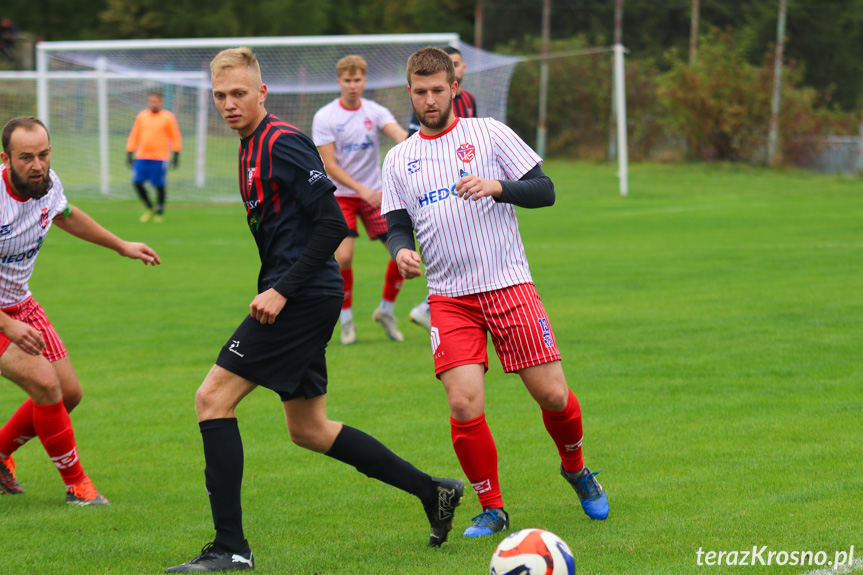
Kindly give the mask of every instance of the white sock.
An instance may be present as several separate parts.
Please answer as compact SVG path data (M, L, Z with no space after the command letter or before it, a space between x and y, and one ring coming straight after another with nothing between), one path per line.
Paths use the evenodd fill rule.
M349 322L353 322L353 317L352 308L341 309L340 316L340 321L342 325Z
M382 299L378 307L380 311L384 314L389 315L394 315L394 308L395 302L393 302Z

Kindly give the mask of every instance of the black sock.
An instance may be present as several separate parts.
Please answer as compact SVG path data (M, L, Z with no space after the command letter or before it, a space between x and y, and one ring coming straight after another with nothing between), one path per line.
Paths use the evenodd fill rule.
M164 205L166 200L166 190L164 186L157 188L157 203L156 207L157 213L162 214L164 209Z
M140 198L145 205L148 209L152 209L153 206L148 196L146 189L143 184L134 184L135 188Z
M204 420L199 423L204 446L206 487L209 496L216 536L214 541L216 545L231 552L244 553L249 549L243 534L242 522L241 491L244 458L241 438L236 418Z
M375 438L357 429L344 425L326 455L353 466L359 471L367 476L381 481L416 496L423 501L428 501L436 497L435 487L430 476L397 455Z

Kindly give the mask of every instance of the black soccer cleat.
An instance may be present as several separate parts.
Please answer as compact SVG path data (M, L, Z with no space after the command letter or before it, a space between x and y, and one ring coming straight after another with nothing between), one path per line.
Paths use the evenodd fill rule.
M214 542L206 545L202 550L200 555L186 563L166 569L166 573L208 572L238 570L254 570L254 560L252 552L244 553L233 553L215 546Z
M461 480L446 478L433 478L436 489L436 500L424 503L424 507L431 529L429 540L429 546L440 547L447 539L448 534L452 527L455 510L461 503L464 491L464 484Z
M0 494L22 494L25 492L17 479L14 470L16 465L11 455L4 458L0 458Z

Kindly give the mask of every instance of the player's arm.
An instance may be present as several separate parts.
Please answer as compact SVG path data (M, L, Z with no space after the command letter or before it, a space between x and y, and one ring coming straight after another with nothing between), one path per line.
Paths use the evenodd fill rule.
M387 236L387 247L398 266L400 274L406 279L412 279L421 275L420 265L421 259L415 248L414 233L413 225L407 210L402 209L389 212L385 215L388 227Z
M175 116L171 115L170 120L169 132L170 140L170 144L172 152L172 168L177 169L179 165L179 156L182 149L182 137L178 123Z
M127 156L127 163L130 168L133 165L134 153L137 150L140 136L140 122L138 118L136 118L131 131L128 137L126 146Z
M401 143L408 137L408 133L397 123L390 123L383 126L381 130L383 133L397 144Z
M40 355L44 349L45 344L40 332L28 324L14 319L4 312L0 311L0 332L13 342L26 353L32 355Z
M315 272L328 262L341 242L348 235L349 230L335 197L330 193L326 193L303 209L313 223L313 229L308 245L295 263L276 283L273 287L257 295L250 305L250 315L263 324L272 324L283 308L288 298L296 294Z
M298 292L314 273L328 262L344 238L348 236L349 230L337 201L331 193L326 193L303 209L313 223L312 233L308 245L296 262L274 286L277 291L287 298Z
M130 242L123 240L104 228L83 211L73 206L69 205L63 215L64 217L58 217L54 222L58 227L78 238L115 251L122 256L141 260L144 264L156 265L162 263L157 253L144 243Z
M324 164L326 170L327 176L341 184L357 192L363 200L375 207L379 209L381 202L381 196L380 191L374 191L362 185L358 182L344 169L339 165L336 159L335 147L335 143L331 142L317 147Z
M555 195L553 182L543 171L539 163L516 181L505 181L480 178L474 175L465 176L458 181L456 189L458 196L465 200L471 199L475 201L485 197L492 197L496 202L507 203L526 208L534 208L545 207L553 205L555 200Z

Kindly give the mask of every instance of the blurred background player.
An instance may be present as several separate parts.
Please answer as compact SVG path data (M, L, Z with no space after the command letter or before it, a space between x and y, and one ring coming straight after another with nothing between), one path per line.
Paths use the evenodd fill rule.
M243 398L260 386L274 391L281 399L291 440L297 445L355 467L359 472L416 496L421 501L432 529L428 544L439 547L445 541L464 489L461 479L433 478L398 456L373 437L357 429L328 419L326 411L327 387L326 348L336 324L342 299L342 281L332 254L349 231L333 194L336 186L326 177L319 153L310 137L266 111L267 86L262 82L259 61L248 47L222 50L210 63L214 101L227 125L240 136L240 192L247 210L247 220L260 254L258 293L249 306L250 311L220 351L216 362L197 391L195 403L204 449L206 484L216 536L193 560L170 568L166 572L198 572L254 569L254 556L244 535L241 499L244 459L243 446L235 410ZM301 499L310 497L310 486L299 486Z
M147 209L140 219L141 223L152 220L162 222L166 196L166 179L169 159L173 151L171 162L174 170L179 166L179 155L182 149L182 137L175 117L170 111L163 109L164 101L161 93L153 91L148 95L148 108L138 114L127 141L127 163L132 169L132 182L139 196ZM144 184L148 180L155 188L158 196L155 205L151 202Z
M0 370L3 376L19 386L30 396L0 430L0 493L21 494L23 490L15 475L12 454L33 437L38 437L65 482L67 503L85 505L108 505L108 500L99 494L80 463L69 413L81 400L81 387L63 343L40 305L33 297L28 285L42 242L53 224L76 237L113 250L124 256L153 265L161 263L157 254L145 244L126 242L105 229L83 212L68 203L59 179L50 167L51 147L48 133L42 122L32 116L9 120L2 132L2 166L0 170Z
M476 98L472 93L462 87L466 67L461 52L453 46L446 46L441 49L448 54L453 62L457 87L453 99L452 108L456 117L465 118L478 117ZM431 328L431 318L428 297L416 306L409 312L409 320L430 332ZM421 127L414 110L409 126L409 135L416 133Z
M490 118L457 118L451 109L456 86L452 60L438 48L424 48L411 55L406 72L411 100L422 127L420 133L389 151L383 164L383 210L389 225L388 247L405 279L419 277L421 259L414 246L414 231L422 249L430 295L433 351L436 375L444 386L449 405L452 443L460 464L479 498L482 511L463 534L469 537L487 536L510 527L499 484L497 449L484 414L485 397L484 376L488 368L487 341L489 332L505 373L517 373L541 410L545 428L556 445L561 463L560 472L575 490L585 513L593 519L605 519L609 512L607 495L584 463L582 451L582 420L579 402L567 385L553 331L531 276L514 207L536 208L553 205L555 198L553 182L542 172L542 159L507 126ZM411 168L419 162L421 172Z
M367 81L367 63L361 56L349 55L338 61L336 68L341 96L318 110L313 118L312 136L323 160L327 174L336 185L335 195L351 232L334 253L344 281L344 298L340 319L342 344L354 344L356 339L352 308L354 276L352 268L355 240L358 236L357 219L361 219L370 239L382 241L386 245L387 225L380 212L381 194L379 130L396 143L405 141L407 134L388 109L375 102L362 97ZM382 298L372 317L385 331L387 337L394 341L404 341L394 316L394 304L404 282L394 261L389 260L385 274Z

